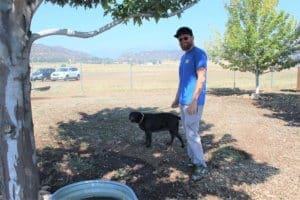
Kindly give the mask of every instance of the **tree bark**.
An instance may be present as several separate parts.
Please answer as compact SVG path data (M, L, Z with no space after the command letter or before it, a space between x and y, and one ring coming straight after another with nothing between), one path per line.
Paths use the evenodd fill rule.
M0 178L2 182L2 195L4 200L38 200L39 181L36 157L36 153L32 117L30 96L31 92L29 57L31 46L29 40L31 35L29 30L32 13L28 1L15 0L17 1L9 1L6 5L2 4L0 11L0 167Z

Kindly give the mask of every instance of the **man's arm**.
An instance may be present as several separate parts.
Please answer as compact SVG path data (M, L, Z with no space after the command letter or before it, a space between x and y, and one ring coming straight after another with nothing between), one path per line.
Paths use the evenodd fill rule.
M191 115L196 113L197 112L198 100L200 94L202 90L203 86L205 82L206 76L206 68L202 67L200 67L199 69L198 67L196 74L197 72L197 77L198 77L195 89L193 94L192 101L189 105L187 109L188 113L191 114Z

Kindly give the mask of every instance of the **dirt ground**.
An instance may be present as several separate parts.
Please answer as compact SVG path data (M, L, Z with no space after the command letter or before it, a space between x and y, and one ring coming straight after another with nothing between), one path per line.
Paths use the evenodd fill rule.
M41 184L50 186L51 193L68 184L83 180L100 179L115 180L126 184L131 187L140 200L147 200L228 199L300 199L300 100L299 93L275 93L263 94L261 100L251 100L247 91L235 91L220 89L212 89L208 95L201 125L201 136L210 173L202 181L194 182L190 179L192 171L186 164L188 160L186 150L181 148L179 142L176 138L171 148L166 145L169 135L166 131L154 134L152 148L147 148L142 144L144 140L144 134L136 125L129 122L128 115L130 111L137 110L150 112L173 111L178 113L178 110L171 110L169 106L174 96L174 91L164 89L154 90L148 90L133 90L110 93L103 92L94 96L77 96L61 98L33 97L32 103L36 143L38 150L38 164L40 171Z

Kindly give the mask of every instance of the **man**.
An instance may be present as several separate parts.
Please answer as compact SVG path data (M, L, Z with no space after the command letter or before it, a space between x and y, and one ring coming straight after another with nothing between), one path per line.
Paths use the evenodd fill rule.
M194 39L192 30L187 27L180 27L177 31L174 37L178 39L181 49L186 52L181 58L179 69L179 84L176 96L171 106L173 108L180 107L181 118L187 141L187 150L191 163L194 167L194 171L192 176L192 180L199 180L207 174L207 166L204 159L204 155L200 137L198 133L199 131L199 126L205 101L206 89L206 80L207 58L206 53L202 50L194 45Z

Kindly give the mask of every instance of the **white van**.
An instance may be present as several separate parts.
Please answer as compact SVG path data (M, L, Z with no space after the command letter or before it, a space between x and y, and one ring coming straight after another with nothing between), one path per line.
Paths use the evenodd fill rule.
M78 68L76 67L61 67L55 70L51 75L50 79L53 80L67 80L72 79L79 80L80 78L80 72Z

